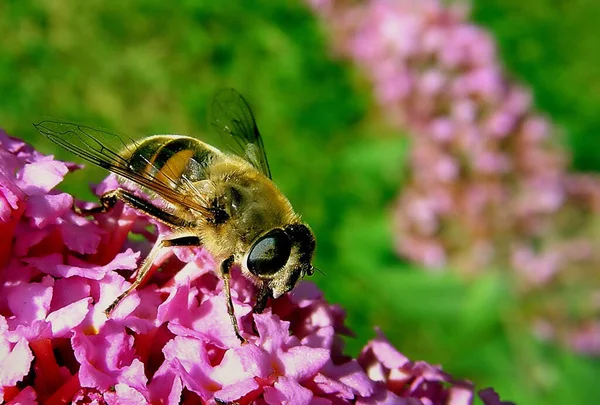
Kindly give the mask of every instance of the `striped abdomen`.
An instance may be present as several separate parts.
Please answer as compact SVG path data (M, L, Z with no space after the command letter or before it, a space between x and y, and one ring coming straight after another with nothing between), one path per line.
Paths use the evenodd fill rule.
M173 189L177 189L183 184L184 178L192 182L196 182L206 178L205 170L221 152L209 145L194 138L176 135L157 135L145 139L134 147L128 159L130 168L148 178L168 185Z

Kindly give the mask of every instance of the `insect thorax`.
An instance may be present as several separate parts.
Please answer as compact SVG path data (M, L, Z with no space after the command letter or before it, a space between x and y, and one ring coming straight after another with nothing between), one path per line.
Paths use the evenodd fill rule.
M227 161L213 165L210 170L209 177L216 188L213 201L214 205L225 209L229 217L231 230L237 234L240 239L246 243L250 243L257 237L274 228L282 227L298 219L289 202L272 182L253 168L241 166L239 162Z

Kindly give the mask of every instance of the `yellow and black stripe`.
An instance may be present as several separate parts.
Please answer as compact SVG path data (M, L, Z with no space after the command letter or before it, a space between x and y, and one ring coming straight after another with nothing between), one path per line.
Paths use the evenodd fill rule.
M148 179L169 185L174 189L181 186L184 174L188 181L196 182L206 179L206 169L211 163L219 152L208 145L193 138L181 136L167 135L160 135L147 138L135 147L128 160L131 170L136 171Z

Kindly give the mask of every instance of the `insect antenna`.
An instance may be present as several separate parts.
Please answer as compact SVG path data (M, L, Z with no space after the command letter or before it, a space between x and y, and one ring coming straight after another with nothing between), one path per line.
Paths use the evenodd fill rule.
M315 270L324 276L326 276L326 275L323 271L318 268L313 266L314 271Z

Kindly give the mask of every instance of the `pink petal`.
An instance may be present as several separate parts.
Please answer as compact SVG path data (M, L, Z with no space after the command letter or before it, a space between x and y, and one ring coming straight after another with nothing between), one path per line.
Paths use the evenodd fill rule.
M163 349L165 357L165 362L170 363L177 374L188 389L198 394L205 400L212 397L212 393L222 388L221 386L211 378L212 369L204 343L199 340L187 337L177 336L167 343Z
M275 382L274 387L266 387L264 391L264 398L267 403L271 405L309 405L313 396L313 392L302 386L292 379L285 376L282 376Z
M250 378L253 379L254 375L244 368L243 360L240 357L241 352L235 348L226 351L220 363L212 371L211 377L220 384L225 387L245 381ZM244 346L252 346L250 343Z
M214 296L209 299L204 301L193 315L196 319L191 323L191 328L208 341L222 348L239 346L240 342L234 332L227 310L226 300L222 292L217 296ZM251 309L250 305L242 304L233 299L235 313L239 323L240 318L249 313Z
M333 326L328 326L317 329L316 331L305 337L301 341L304 346L316 348L325 348L330 349L332 345L334 340L335 332Z
M81 276L82 277L95 280L101 280L109 272L116 270L127 270L137 268L137 259L139 256L139 252L135 253L130 249L128 249L124 252L119 254L109 263L103 266L95 265L86 262L73 257L69 261L70 264L57 264L55 270L58 276L65 277Z
M78 277L72 277L70 278L58 278L55 282L53 295L50 310L55 311L61 308L90 296L91 289L88 280Z
M378 387L374 394L366 398L358 398L356 402L357 405L422 405L423 403L419 399L413 398L401 398L396 395L392 392L382 387Z
M146 397L147 393L147 378L145 374L144 364L138 358L134 358L129 366L122 368L122 371L117 380L117 381L126 385L126 386L135 388L137 391L143 393Z
M247 344L231 349L236 353L242 364L243 370L252 376L259 377L264 379L268 378L271 373L274 373L271 354L260 347L253 344Z
M201 261L206 255L206 251L204 249L196 247L177 247L172 249L173 254L181 261L185 263L189 263L194 262L199 257Z
M91 321L95 327L100 327L106 320L106 316L103 311L109 307L120 294L128 288L131 284L116 272L108 272L99 282L91 284L98 290L92 289L92 295L95 299L95 303L91 316ZM121 321L135 310L140 303L140 298L136 290L121 301L110 314L111 319Z
M180 285L186 283L191 283L195 281L205 274L208 273L214 272L215 266L214 259L203 249L196 249L191 251L195 253L192 260L181 269L174 277L175 284ZM182 260L190 257L179 255L177 248L173 252L181 261L186 262L186 260Z
M8 151L8 152L0 148L0 178L5 185L16 185L17 180L15 177L15 172L20 169L26 163L20 159Z
M13 211L17 209L18 205L19 197L5 185L0 185L0 221L7 222L11 219L11 215Z
M210 381L202 380L198 380L191 376L189 371L184 368L184 367L178 359L173 359L171 362L171 366L181 380L185 388L197 394L204 400L212 397L214 390L218 390L220 387L217 385L211 385Z
M302 281L293 289L289 295L288 295L292 302L296 304L300 308L304 308L314 304L315 301L321 299L323 295L322 293L314 283L306 281Z
M48 225L56 222L56 219L72 208L73 198L65 193L49 195L35 195L29 197L25 211L25 215L33 220L33 225L38 228L43 228Z
M449 392L448 405L471 405L473 402L473 391L472 387L467 387L453 386L449 388Z
M11 346L7 335L8 329L8 325L6 320L4 316L0 315L0 361L4 361L4 360L11 350Z
M32 163L25 165L21 171L16 175L22 182L21 189L31 196L46 194L62 181L68 170L67 166L62 162L51 160L46 160Z
M162 301L161 293L155 285L152 285L136 291L140 301L136 308L128 316L123 319L122 324L137 333L145 333L164 322L157 321L157 310Z
M91 308L90 304L92 300L91 298L84 298L78 301L63 307L49 314L47 320L51 325L53 337L70 337L73 330L76 327L82 322Z
M106 401L107 405L133 405L137 404L142 405L148 404L148 402L140 392L124 384L118 383L114 388L114 392L112 391L105 392L103 396Z
M39 270L44 273L56 277L60 277L61 275L57 270L57 266L63 262L62 254L58 253L54 253L46 256L38 257L34 257L24 258L23 261L31 265Z
M102 393L95 389L91 388L83 387L76 392L72 401L73 404L77 404L104 405L105 400L102 395Z
M100 183L93 189L96 195L100 196L109 191L115 190L121 186L118 180L116 175L112 173L108 176Z
M66 277L80 276L87 279L100 280L110 271L123 269L125 270L137 268L136 260L139 256L139 253L135 253L129 249L127 251L118 254L111 262L104 266L95 265L75 258L70 258L70 264L63 264L62 255L58 254L53 254L43 257L28 258L23 260L34 266L44 273L57 277Z
M33 276L40 274L39 272L31 266L24 265L21 260L13 259L0 271L0 313L5 313L9 314L11 311L8 305L8 298L11 292L21 285L29 283Z
M157 315L157 319L160 323L169 322L178 323L184 325L190 325L190 313L194 307L198 306L196 298L197 292L196 288L190 290L189 279L188 282L177 286L171 289L170 293L166 300L158 307Z
M26 256L30 248L37 245L53 231L53 227L47 227L43 229L39 229L31 228L29 225L19 224L15 233L16 239L14 247L14 256L19 257Z
M515 405L510 402L505 402L501 401L500 396L496 393L494 389L490 387L483 389L478 391L478 395L484 404L485 405Z
M357 395L364 397L368 397L373 394L374 387L374 383L366 374L362 368L355 359L353 359L341 365L335 365L330 362L323 367L322 373L333 380L338 381L350 389Z
M24 148L28 145L23 141L19 139L11 137L6 133L4 129L0 129L0 145L4 149L12 153L15 153Z
M7 356L0 360L0 386L13 386L24 378L28 374L33 359L33 355L25 338L20 338Z
M15 329L13 332L9 332L9 339L14 341L19 338L23 337L28 341L44 338L51 338L52 334L51 326L49 322L39 319L41 320L34 320L31 324L27 325L21 324L17 324Z
M386 368L391 369L398 368L409 362L409 360L395 349L383 335L379 330L378 333L378 337L374 339L367 345L373 352L376 357Z
M150 399L151 403L158 403L168 405L179 405L183 388L182 382L180 378L172 368L170 364L164 361L158 370L157 370L148 386Z
M346 400L350 400L354 399L356 395L353 390L348 387L344 384L334 379L328 377L322 374L318 374L314 377L313 381L318 388L319 392L326 394L336 394L335 396Z
M133 337L127 334L125 328L114 321L108 320L97 335L85 335L76 329L71 341L75 356L80 364L79 377L82 387L89 387L104 390L119 383L123 383L142 392L146 391L147 378L144 373L144 367L140 360L134 357L135 353L133 346Z
M91 254L96 252L101 239L98 228L90 222L83 226L77 225L67 221L63 221L59 229L65 244L70 250L83 254Z
M241 398L251 392L260 388L259 384L252 378L248 378L248 379L226 386L222 389L214 393L214 397L219 399L223 401L232 402Z
M36 283L22 284L12 289L8 297L8 305L10 309L15 316L19 324L27 325L32 323L35 320L41 320L46 318L49 310L52 297L54 280L50 277L46 276L41 283Z
M262 314L255 314L254 319L257 331L258 331L259 337L257 344L269 352L273 354L280 350L287 339L289 335L289 322L285 321L281 321L276 315L266 313Z
M330 358L330 352L326 349L310 348L308 347L299 346L290 348L287 352L280 353L279 357L285 368L285 375L298 381L302 381L316 375L319 370L327 363Z

